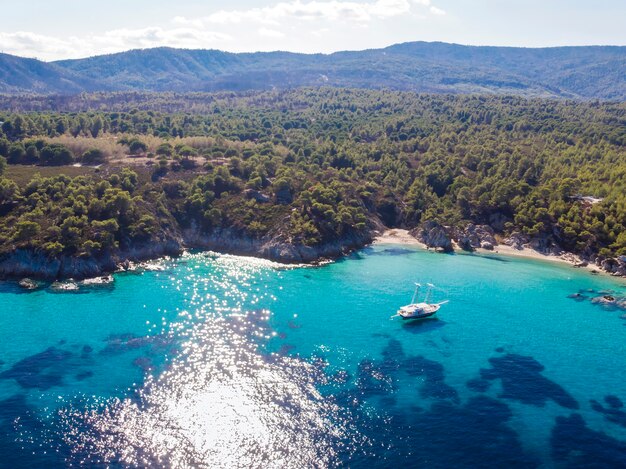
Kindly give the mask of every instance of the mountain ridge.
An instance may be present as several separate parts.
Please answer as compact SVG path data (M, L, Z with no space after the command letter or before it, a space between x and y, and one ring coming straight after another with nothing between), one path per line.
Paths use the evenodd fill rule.
M400 90L436 93L477 93L584 99L626 100L626 46L571 46L540 48L485 46L468 46L439 42L408 42L377 49L309 54L279 51L271 52L234 53L211 49L180 49L165 47L133 50L94 57L47 62L0 54L0 94L71 94L100 91L240 91L309 86L326 86Z

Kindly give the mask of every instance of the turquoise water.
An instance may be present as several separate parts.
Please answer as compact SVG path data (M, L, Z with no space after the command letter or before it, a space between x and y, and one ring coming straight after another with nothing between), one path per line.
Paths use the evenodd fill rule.
M469 255L443 255L391 245L379 245L323 267L287 269L263 260L199 253L159 263L163 270L118 274L112 286L82 287L79 293L55 293L47 289L25 294L11 283L0 284L0 467L64 467L70 465L270 467L370 466L489 467L613 467L626 465L626 386L623 379L626 345L623 312L594 304L589 300L605 291L626 296L625 284L564 266L523 259ZM413 281L436 283L435 300L448 300L436 318L410 323L391 318L397 307L411 300ZM583 291L582 300L567 297Z

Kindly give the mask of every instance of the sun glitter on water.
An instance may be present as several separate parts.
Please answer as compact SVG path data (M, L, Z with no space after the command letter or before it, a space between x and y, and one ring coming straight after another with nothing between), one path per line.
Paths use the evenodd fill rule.
M272 263L252 259L246 262L232 256L219 256L211 259L215 269L206 277L193 272L196 262L190 263L189 274L177 286L188 291L189 306L195 310L180 313L186 326L172 325L183 338L180 353L158 377L149 377L134 398L114 399L102 409L83 411L70 408L60 412L67 428L62 432L64 441L72 450L71 464L120 464L130 466L205 467L283 467L328 466L335 460L337 448L346 449L355 438L349 419L344 410L321 396L315 386L324 378L320 369L301 359L262 351L262 342L273 335L268 324L270 312L265 309L242 312L248 304L253 304L268 294L254 285L261 284L264 270L275 267Z

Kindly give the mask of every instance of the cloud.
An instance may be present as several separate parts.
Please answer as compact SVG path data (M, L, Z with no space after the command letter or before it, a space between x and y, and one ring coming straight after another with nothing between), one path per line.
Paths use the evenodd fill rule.
M447 15L446 14L445 10L444 10L433 5L432 4L431 0L413 0L414 3L425 7L429 7L428 9L431 14L437 16Z
M374 19L392 17L408 13L410 9L410 4L408 0L377 0L373 2L337 1L339 0L323 1L314 0L307 2L299 0L294 0L290 2L281 2L268 7L254 8L246 10L220 10L202 19L205 23L214 24L235 24L247 22L271 25L278 25L286 20L307 21L337 21L368 22Z
M272 29L266 28L259 28L258 31L259 35L270 38L282 38L286 35L280 31Z
M0 51L10 54L45 59L51 57L65 57L72 52L73 47L77 45L77 38L70 38L62 39L30 32L19 31L14 33L10 33L0 32Z
M441 16L446 15L446 12L443 10L434 6L430 6L429 11L434 15Z
M53 36L24 31L12 32L0 32L0 51L12 54L49 60L84 57L99 54L113 53L131 49L165 46L180 48L218 48L237 51L284 49L286 44L295 46L293 50L313 52L334 51L348 43L357 49L361 42L370 46L376 43L366 42L369 36L381 38L385 30L374 28L376 22L403 23L447 14L432 3L438 0L282 0L277 3L246 9L219 10L207 15L190 18L179 16L172 17L167 25L136 28L111 29L105 32L86 34L80 37L59 35ZM368 37L363 37L358 30L370 27ZM321 39L312 42L311 37Z
M203 24L201 20L197 19L189 19L185 17L181 16L177 16L172 19L173 24L178 24L186 26L191 26L197 28L202 28Z
M54 60L62 58L71 58L84 57L92 55L118 52L136 48L147 48L163 46L182 48L198 48L215 46L226 43L232 39L230 35L220 32L209 31L191 27L184 27L165 29L158 26L138 29L119 29L108 31L100 35L91 35L84 37L67 37L61 38L28 32L0 33L0 50L6 53L28 57L34 57L44 60Z
M329 28L322 28L320 29L314 30L310 33L314 36L317 37L323 37L327 35L331 32L331 29Z
M102 36L93 36L92 41L96 44L104 42L110 44L111 47L126 49L131 48L146 48L160 46L165 46L185 48L199 47L199 45L210 45L228 40L231 38L228 34L187 27L185 28L164 29L159 27L149 27L141 29L121 29L109 31Z

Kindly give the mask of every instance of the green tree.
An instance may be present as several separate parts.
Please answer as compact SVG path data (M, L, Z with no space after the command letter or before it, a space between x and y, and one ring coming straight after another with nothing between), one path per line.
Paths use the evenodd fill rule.
M132 155L138 155L146 153L147 149L147 147L145 143L137 139L134 139L129 142L129 150Z
M63 145L59 144L49 144L42 148L40 155L40 160L43 165L49 165L53 166L68 165L73 162L73 156L70 150Z
M92 121L90 132L93 138L97 138L101 131L102 131L103 126L103 122L102 117L98 116Z
M106 162L106 157L103 151L99 149L91 149L84 152L81 158L81 162L85 164L93 165L97 165L102 164Z
M10 145L8 149L7 156L7 161L12 164L17 164L23 161L24 157L25 157L26 153L24 146L22 142L17 142Z
M14 238L17 242L22 241L32 240L38 235L41 230L40 224L32 221L20 221L15 224L14 230Z

